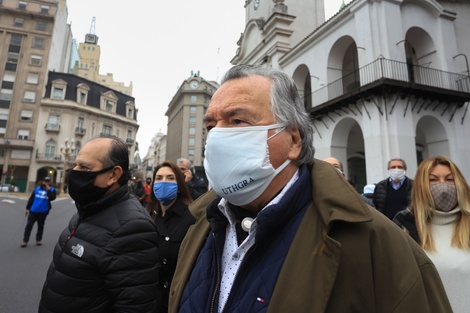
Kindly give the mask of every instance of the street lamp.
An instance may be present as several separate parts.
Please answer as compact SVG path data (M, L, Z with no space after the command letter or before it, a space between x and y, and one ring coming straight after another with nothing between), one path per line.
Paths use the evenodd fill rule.
M63 154L64 158L64 162L62 178L62 184L61 188L63 193L65 194L65 184L66 176L67 162L69 157L73 154L75 150L75 145L73 137L70 143L67 137L64 143L60 148L60 152Z

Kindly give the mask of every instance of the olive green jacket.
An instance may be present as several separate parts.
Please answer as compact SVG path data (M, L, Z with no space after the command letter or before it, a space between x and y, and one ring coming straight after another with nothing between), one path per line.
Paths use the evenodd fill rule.
M311 170L313 203L307 210L299 227L280 273L267 312L290 312L294 313L311 312L347 313L351 312L372 313L392 312L399 313L448 313L452 311L443 286L435 267L418 245L380 212L366 205L360 196L334 167L320 160L315 160L308 166ZM197 221L189 230L181 246L176 270L170 292L169 313L176 313L184 288L200 250L210 229L209 224L205 217L205 208L216 195L212 190L198 199L189 207Z

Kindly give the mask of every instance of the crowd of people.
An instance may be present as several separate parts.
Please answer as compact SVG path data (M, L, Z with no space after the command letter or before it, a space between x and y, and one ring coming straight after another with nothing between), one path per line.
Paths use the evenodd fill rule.
M278 70L260 66L239 65L233 67L226 73L218 90L214 93L204 118L207 135L204 164L207 182L198 177L190 160L182 158L157 164L151 177L138 176L132 181L126 144L119 138L110 136L94 138L84 145L78 153L74 167L68 174L69 195L75 202L77 211L58 239L42 292L38 312L329 312L464 313L470 305L470 187L456 164L444 156L429 157L420 163L414 179L406 176L407 165L403 159L393 158L386 164L390 176L380 182L367 184L361 194L355 191L353 183L347 179L342 163L335 158L315 159L312 125L292 78ZM42 182L31 196L27 209L30 216L21 247L26 247L33 223L43 224L35 239L40 245L45 218L55 197L54 190Z

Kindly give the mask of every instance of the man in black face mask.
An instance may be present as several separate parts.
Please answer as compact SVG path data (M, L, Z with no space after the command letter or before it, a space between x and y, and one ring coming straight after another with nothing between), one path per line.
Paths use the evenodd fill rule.
M127 182L129 178L129 161L126 143L117 137L101 137L90 141L82 147L76 159L75 166L68 174L69 194L75 202L78 212L72 218L68 226L59 237L43 289L38 312L112 312L116 311L155 312L158 277L157 258L158 260L158 237L156 227L149 215L135 197L130 197Z

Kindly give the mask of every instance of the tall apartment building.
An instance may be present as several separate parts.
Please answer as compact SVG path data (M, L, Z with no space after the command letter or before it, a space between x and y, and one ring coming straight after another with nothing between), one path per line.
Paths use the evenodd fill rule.
M470 2L466 0L408 0L394 1L372 0L353 0L326 22L324 14L324 0L257 1L247 0L245 4L246 14L246 25L235 56L232 60L232 64L258 64L281 69L294 79L315 127L314 141L317 159L333 155L346 165L345 172L360 191L366 183L375 183L388 176L387 161L396 157L404 158L408 165L407 175L413 177L422 158L445 154L458 164L466 177L470 180L470 116L469 112L470 90L470 75L467 58L470 54L470 43L468 32L470 28Z
M128 142L130 163L134 164L135 140L138 127L135 100L132 96L132 85L128 87L121 83L114 82L111 74L95 76L97 81L78 77L69 73L80 66L80 55L67 20L68 14L65 0L0 0L0 77L1 81L0 100L0 183L15 184L22 191L30 191L37 180L46 175L51 176L56 187L64 183L64 171L71 166L82 144L95 135L102 133L115 135ZM100 51L96 41L85 48L92 46ZM73 144L69 150L60 147L67 144ZM99 70L99 53L95 65ZM113 87L104 86L103 82Z
M212 96L219 86L217 82L204 80L197 72L184 81L172 99L165 114L168 118L168 125L166 143L166 159L174 161L181 157L189 159L195 167L199 175L206 177L202 170L206 134L203 119Z
M84 42L79 43L78 49L79 55L79 64L73 71L79 76L98 83L128 95L132 97L132 88L133 90L132 82L127 86L123 83L114 81L113 74L109 72L105 75L100 74L100 63L101 51L98 43L99 37L94 32L94 27L93 27L95 20L92 21L91 33L86 34Z
M68 66L65 46L70 40L70 30L66 24L67 15L65 1L49 0L34 1L2 0L0 4L0 78L1 82L0 99L0 157L1 183L10 183L11 179L20 189L25 190L30 165L34 157L34 141L36 133L41 100L48 70L62 70ZM61 24L60 29L55 26Z

